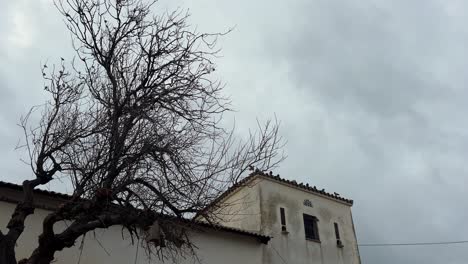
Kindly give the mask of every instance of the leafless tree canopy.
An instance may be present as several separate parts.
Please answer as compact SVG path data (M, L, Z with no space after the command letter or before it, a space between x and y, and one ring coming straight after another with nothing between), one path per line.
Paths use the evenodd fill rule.
M35 178L24 182L24 201L18 205L7 227L9 232L0 235L0 263L15 263L14 244L23 231L25 219L35 211L33 189L58 177L68 176L73 186L72 198L44 220L42 233L39 238L39 245L23 263L51 263L55 252L74 245L78 238L97 228L106 228L113 225L122 225L135 236L158 220L163 230L178 221L162 219L161 214L177 219L188 218L205 207L230 185L241 179L247 169L253 166L266 170L276 165L284 157L279 152L281 145L277 122L268 122L243 142L235 138L233 130L226 130L219 125L224 112L229 111L229 100L223 96L223 86L209 76L215 69L213 62L218 51L215 46L216 40L221 34L200 34L187 24L188 15L179 11L156 16L150 12L154 4L139 0L60 0L55 3L62 15L71 34L76 56L71 64L62 59L61 65L43 67L43 75L47 85L43 88L50 94L50 101L31 111L40 111L42 118L38 124L31 124L27 116L20 121L26 135L26 144ZM189 238L181 234L171 236L167 230L167 243L190 245ZM54 232L53 225L61 221L69 221L69 227L59 233ZM206 215L207 219L217 220L215 215Z

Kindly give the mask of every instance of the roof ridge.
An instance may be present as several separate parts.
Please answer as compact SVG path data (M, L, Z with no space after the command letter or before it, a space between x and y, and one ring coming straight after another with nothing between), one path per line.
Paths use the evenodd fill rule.
M34 189L34 192L45 195L55 196L53 197L64 199L68 199L72 197L70 194L63 193L52 191L41 189ZM0 187L5 187L13 189L22 191L23 189L22 185L14 183L2 181L0 179Z
M215 199L208 205L197 213L194 218L195 219L205 212L211 208L217 203L221 201L239 188L242 187L249 181L257 176L262 176L274 180L295 186L295 187L318 194L353 206L353 200L342 197L337 193L332 194L325 191L325 189L320 190L315 186L311 186L307 183L299 183L295 180L289 180L281 178L279 174L274 175L272 171L267 172L260 170L257 168L255 169L251 168L251 173L246 177L234 184L225 191Z
M332 193L334 194L326 192L324 188L320 190L315 186L311 186L307 183L305 184L301 182L299 183L295 180L290 180L283 178L278 174L274 176L271 170L269 173L265 173L267 172L256 169L251 173L249 174L250 175L243 179L245 179L254 177L258 175L285 183L292 185L301 189L322 195L328 197L347 203L351 205L353 204L353 200L342 197L337 193L336 192Z

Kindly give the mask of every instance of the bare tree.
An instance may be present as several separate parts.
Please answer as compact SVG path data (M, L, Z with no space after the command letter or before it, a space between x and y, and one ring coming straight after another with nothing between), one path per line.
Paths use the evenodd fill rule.
M40 123L31 125L29 114L20 121L26 135L26 144L35 178L23 182L24 200L17 205L7 227L8 232L0 234L0 263L16 263L14 248L25 227L25 219L34 212L34 188L48 183L58 177L68 176L73 187L72 197L44 219L42 233L38 239L38 246L23 263L51 263L56 252L74 245L78 238L95 229L119 225L125 227L134 237L157 221L166 239L166 248L173 248L176 252L182 245L191 246L189 236L171 233L172 227L180 219L187 219L208 205L230 185L241 180L247 169L253 166L267 170L283 159L277 121L268 122L246 140L242 141L235 138L233 130L227 130L219 125L224 112L230 111L228 99L223 96L223 86L217 81L212 81L210 75L215 69L212 61L218 52L215 46L216 40L221 34L199 34L187 24L188 15L178 11L156 16L150 12L155 2L148 3L141 0L57 0L56 5L63 16L71 34L76 57L69 65L63 60L57 67L43 68L43 73L51 99L41 107L33 108L32 112L40 110ZM61 232L54 231L54 224L66 220L69 226ZM207 219L217 220L215 215L203 215Z

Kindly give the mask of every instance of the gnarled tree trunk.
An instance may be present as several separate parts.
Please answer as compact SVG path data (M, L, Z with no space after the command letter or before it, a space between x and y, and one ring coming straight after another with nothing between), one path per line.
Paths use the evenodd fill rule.
M11 239L8 237L4 235L0 235L0 264L16 264L15 251L15 242Z

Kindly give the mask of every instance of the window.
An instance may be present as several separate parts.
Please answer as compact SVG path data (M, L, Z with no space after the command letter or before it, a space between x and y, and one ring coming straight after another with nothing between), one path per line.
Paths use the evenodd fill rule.
M282 231L286 231L287 230L286 225L285 211L284 208L280 208L280 215L281 221Z
M340 240L340 236L339 231L338 223L335 222L334 224L335 234L337 240Z
M343 244L341 240L339 230L338 223L335 222L334 224L335 234L337 242L337 246L340 248L343 248Z
M304 226L305 231L305 235L306 239L319 241L320 239L319 240L318 224L317 226L318 219L314 216L303 214Z

